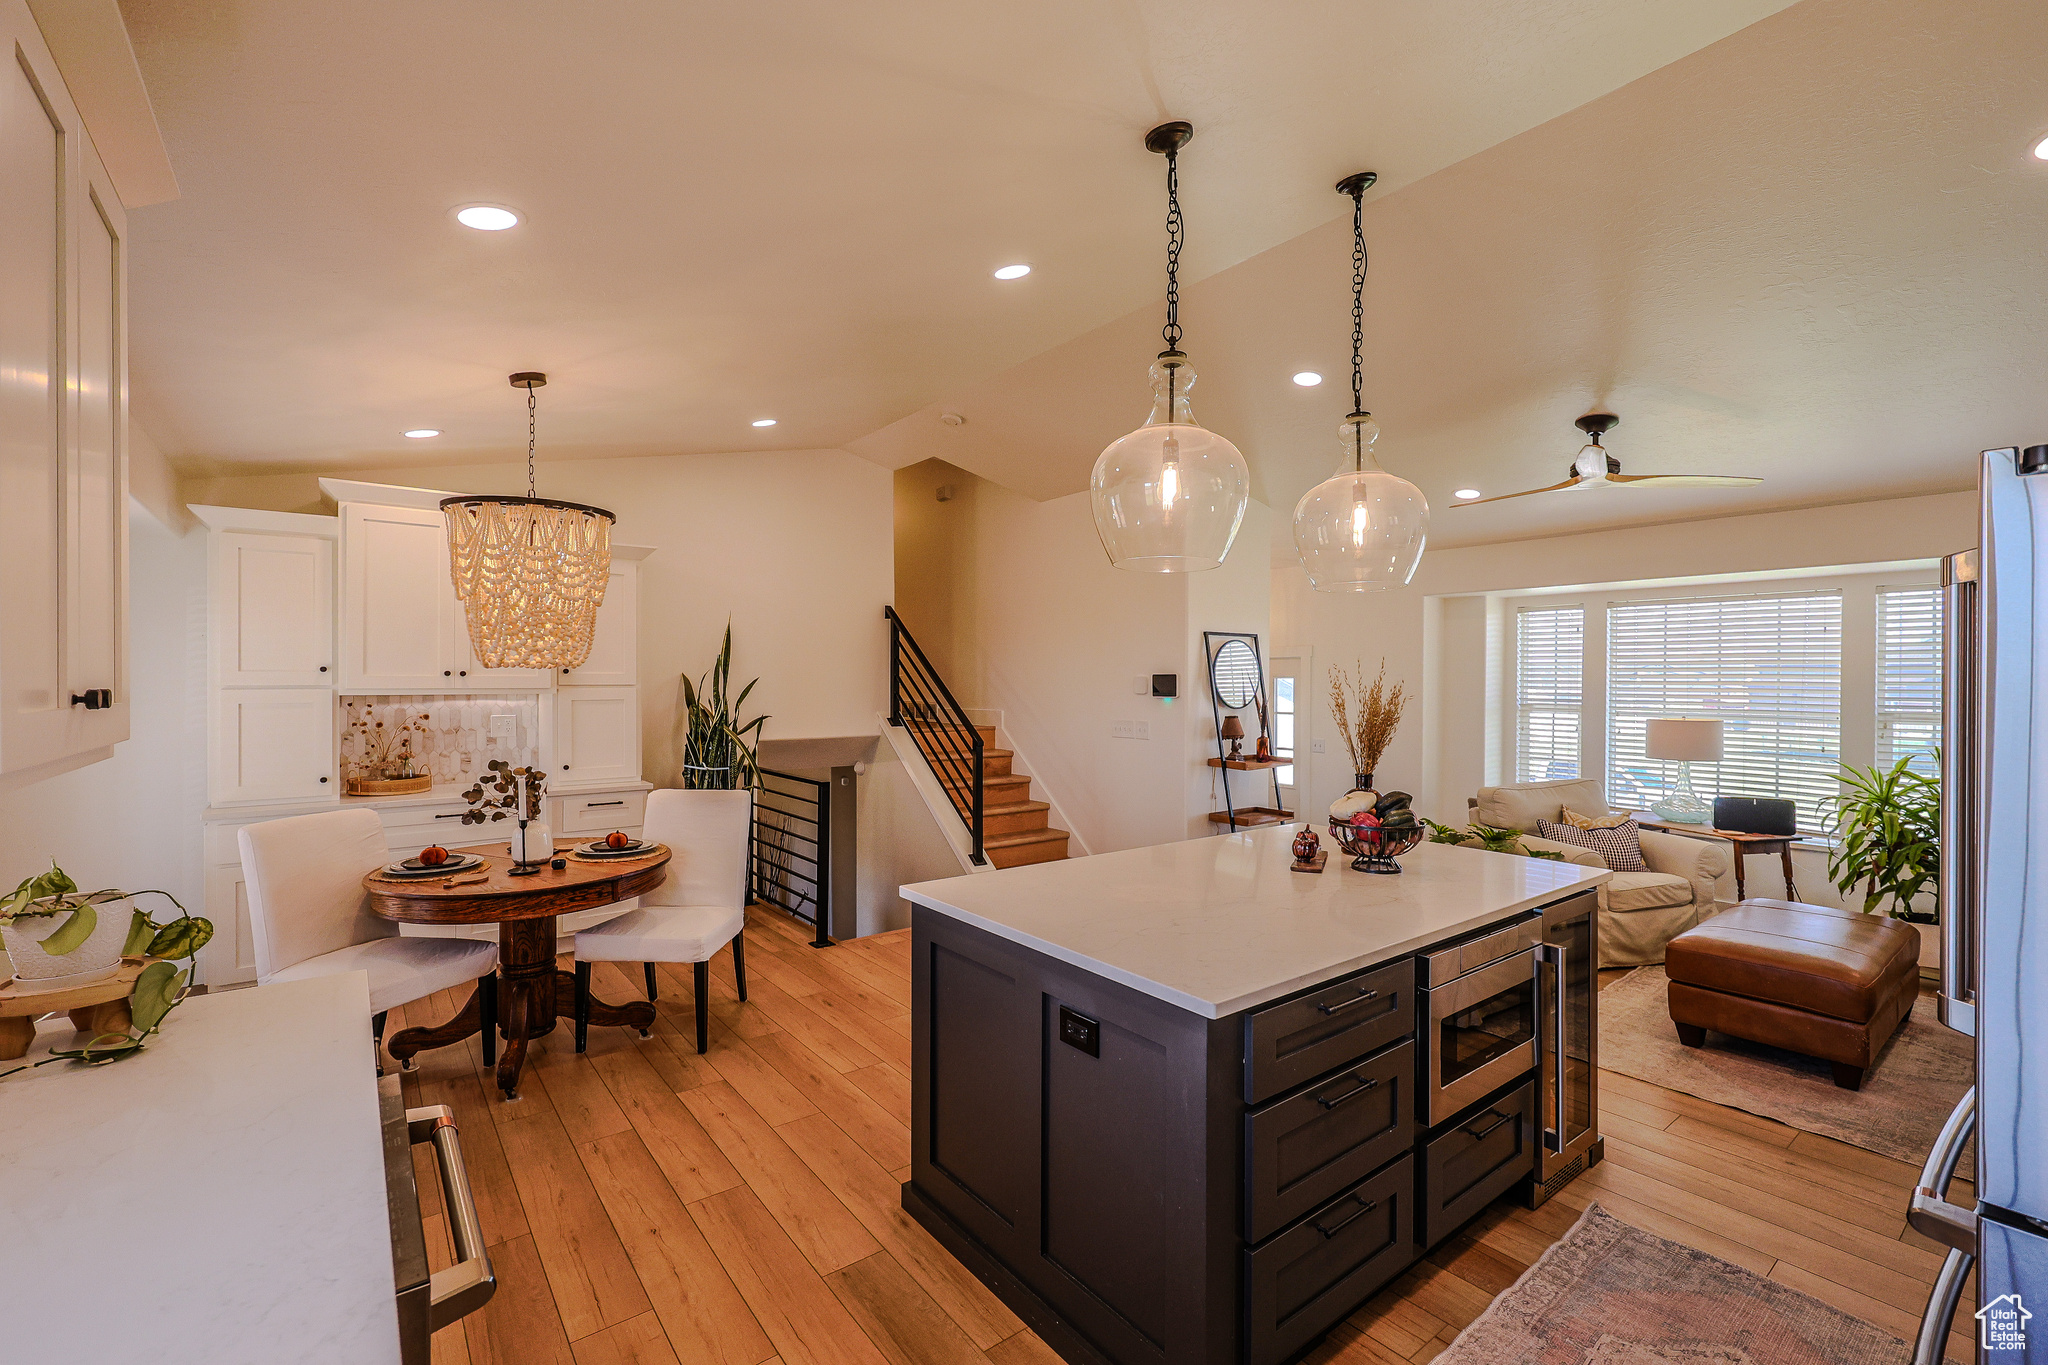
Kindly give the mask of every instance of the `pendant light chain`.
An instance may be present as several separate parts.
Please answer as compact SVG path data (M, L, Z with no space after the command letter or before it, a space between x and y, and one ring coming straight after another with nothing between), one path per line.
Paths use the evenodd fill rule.
M1362 204L1364 189L1362 185L1353 194L1354 202L1353 299L1352 318L1352 378L1353 412L1363 411L1362 394L1362 290L1367 268L1367 255L1362 226Z
M1178 321L1178 268L1180 253L1185 240L1184 224L1178 197L1177 150L1166 151L1168 169L1167 182L1169 206L1166 220L1168 239L1167 268L1167 320L1161 334L1168 351L1179 351L1183 331Z
M528 488L528 497L536 497L535 469L536 423L537 400L534 387L530 382L527 386L529 414Z

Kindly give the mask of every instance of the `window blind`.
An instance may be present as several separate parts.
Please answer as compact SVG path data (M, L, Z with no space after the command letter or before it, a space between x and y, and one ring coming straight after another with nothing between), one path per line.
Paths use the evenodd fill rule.
M1580 776L1584 658L1584 608L1574 606L1562 608L1529 608L1518 611L1516 637L1516 781L1527 782Z
M1646 721L1656 717L1713 716L1723 720L1723 759L1717 764L1693 764L1693 787L1702 797L1733 795L1793 798L1801 831L1815 834L1823 828L1825 801L1835 794L1840 745L1842 600L1839 592L1618 602L1608 608L1608 801L1614 808L1642 808L1672 788L1678 764L1645 755Z
M1877 673L1875 763L1884 770L1903 757L1913 755L1912 769L1936 776L1933 754L1940 738L1941 664L1941 601L1938 587L1885 588L1877 592Z

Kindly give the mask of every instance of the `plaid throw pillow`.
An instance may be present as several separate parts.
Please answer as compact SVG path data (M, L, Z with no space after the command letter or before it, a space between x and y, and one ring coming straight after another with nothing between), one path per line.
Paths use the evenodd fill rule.
M1542 838L1587 848L1598 854L1613 872L1648 871L1640 847L1638 825L1631 819L1609 828L1583 829L1567 824L1538 819L1537 833Z

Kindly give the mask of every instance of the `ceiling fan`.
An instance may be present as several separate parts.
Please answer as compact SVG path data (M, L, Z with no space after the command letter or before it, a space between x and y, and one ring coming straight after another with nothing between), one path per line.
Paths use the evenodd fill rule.
M1575 425L1589 436L1591 442L1582 448L1565 481L1547 487L1453 504L1455 508L1472 506L1542 493L1609 487L1734 487L1761 483L1759 477L1704 474L1673 474L1627 475L1621 473L1621 465L1601 444L1602 435L1619 424L1619 416L1595 412L1577 418Z

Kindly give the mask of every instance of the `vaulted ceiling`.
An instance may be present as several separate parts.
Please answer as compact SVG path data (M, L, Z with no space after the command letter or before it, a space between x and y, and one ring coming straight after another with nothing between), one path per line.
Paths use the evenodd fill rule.
M1027 6L545 3L125 3L123 7L184 197L133 212L132 348L137 417L191 471L353 469L502 459L523 444L523 403L503 376L543 368L542 452L565 458L843 445L890 466L936 455L1041 498L1079 490L1100 447L1142 418L1160 314L1164 165L1139 145L1152 123L1186 117L1199 131L1184 157L1186 320L1200 416L1246 449L1263 499L1285 509L1329 468L1347 399L1349 212L1332 183L1357 168L1382 176L1368 200L1367 398L1385 426L1385 463L1421 484L1437 508L1435 544L1961 486L1975 447L2043 434L2040 228L2048 168L2026 154L2048 124L2034 75L2048 56L2048 14L2023 0L1932 7L1914 0L1749 0L1647 5L1638 0L1324 0L1256 8L1219 0L1055 0ZM1624 416L1610 444L1632 472L1703 469L1767 475L1761 489L1591 495L1446 509L1452 487L1502 492L1556 481L1579 442L1570 418L1598 404ZM498 235L460 228L451 210L475 201L513 205L527 221ZM989 272L1015 260L1035 271L1007 284ZM1313 390L1287 382L1304 367L1329 377Z

